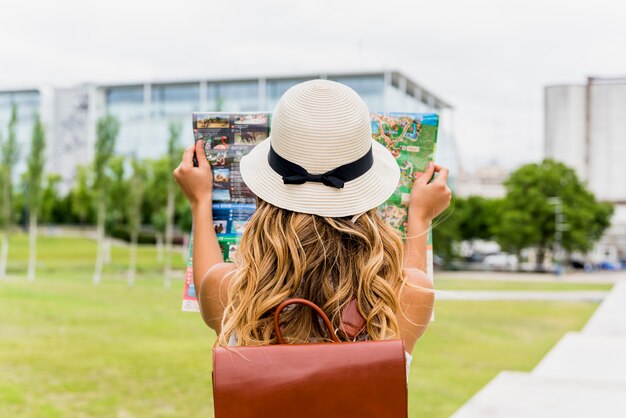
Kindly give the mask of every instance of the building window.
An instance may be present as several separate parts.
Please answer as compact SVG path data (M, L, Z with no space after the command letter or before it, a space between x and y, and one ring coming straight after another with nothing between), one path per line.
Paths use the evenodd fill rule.
M16 141L20 150L15 168L15 175L14 182L18 179L20 174L27 170L26 162L30 149L30 145L35 114L39 112L40 100L40 96L38 91L21 91L19 92L6 92L0 93L0 135L6 138L8 125L11 117L13 105L17 107L17 122L15 128Z
M144 101L143 86L134 86L132 87L112 87L106 89L106 105L108 113L112 114L122 122L135 121L144 117Z
M329 79L346 85L353 89L366 103L370 111L380 111L384 110L384 79L382 74L378 75L370 76L347 76L329 77Z
M399 89L400 87L400 75L396 73L393 73L391 77L391 85L396 88Z
M107 105L115 105L125 103L143 103L143 86L135 86L133 87L111 87L106 90L106 95Z
M151 91L151 116L182 116L189 115L193 112L199 110L200 94L199 84L182 84L178 85L153 85Z
M289 79L275 79L266 81L266 109L273 110L284 93L290 88L299 83L311 80L316 78L293 78Z
M259 94L258 81L253 81L230 82L214 83L207 84L207 101L206 106L208 111L240 112L253 111L258 110L259 98Z
M17 105L17 115L18 123L27 121L32 123L34 120L34 114L39 111L40 100L38 91L23 91L21 92L12 92L0 93L0 121L4 122L2 126L5 126L9 121L13 105Z

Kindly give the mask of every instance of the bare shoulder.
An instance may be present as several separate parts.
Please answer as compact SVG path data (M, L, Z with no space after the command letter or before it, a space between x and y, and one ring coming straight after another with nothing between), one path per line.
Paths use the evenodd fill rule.
M198 291L198 299L202 316L207 325L219 333L221 327L221 323L224 311L228 302L228 291L232 274L237 268L236 264L232 263L218 263L211 267L205 274L202 280L200 288Z
M434 296L433 285L431 281L425 273L418 269L412 268L405 269L406 275L406 281L400 292L399 303L400 301L400 311L398 314L398 320L400 327L406 350L411 353L415 344L425 331L431 319L434 303Z
M205 274L205 278L216 279L222 277L226 274L232 271L236 270L237 266L235 263L222 262L224 263L218 263L209 268Z
M434 288L432 282L424 272L416 268L405 268L404 271L406 272L407 280L406 284L412 285L407 288L419 289L421 290L423 288L430 289Z

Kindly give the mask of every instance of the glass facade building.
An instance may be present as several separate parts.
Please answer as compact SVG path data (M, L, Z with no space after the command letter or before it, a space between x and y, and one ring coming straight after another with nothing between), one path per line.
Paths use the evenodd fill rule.
M0 92L0 137L5 141L8 136L8 127L13 107L17 109L17 118L15 128L16 139L18 146L18 161L15 168L16 173L20 174L26 170L26 157L30 150L31 135L36 113L39 113L41 105L40 94L39 90L24 90L20 91L10 91Z
M284 92L294 85L311 79L324 78L348 85L362 97L371 111L408 111L441 113L450 110L450 106L398 72L385 73L334 75L317 74L306 77L265 78L234 80L203 80L181 83L160 83L100 86L98 90L104 97L104 106L99 113L109 113L118 117L122 125L118 142L118 153L134 153L143 157L156 157L165 153L169 125L172 121L180 123L182 128L182 138L191 138L190 114L195 111L223 111L227 112L266 111L273 110Z
M19 143L29 143L34 111L40 109L49 116L44 122L51 128L49 137L58 156L61 149L65 159L62 175L69 188L75 171L69 154L75 154L75 165L85 163L92 155L95 138L95 125L98 117L108 113L117 117L120 122L120 130L116 145L118 154L135 155L141 158L157 158L165 153L171 123L179 123L181 128L181 145L192 142L191 113L195 111L214 111L237 112L273 110L284 92L295 84L312 79L324 78L348 85L362 97L371 111L435 112L440 114L440 136L437 159L452 168L452 174L456 165L456 149L451 121L452 109L450 105L399 72L384 72L343 74L313 74L302 76L268 77L242 79L202 80L78 86L74 95L66 89L49 89L50 98L42 100L40 90L13 92L0 92L0 127L5 128L12 103L16 103L19 110ZM91 149L71 149L81 135L86 139L80 145ZM77 120L76 114L85 113ZM24 169L22 160L20 171ZM55 169L51 163L49 169Z

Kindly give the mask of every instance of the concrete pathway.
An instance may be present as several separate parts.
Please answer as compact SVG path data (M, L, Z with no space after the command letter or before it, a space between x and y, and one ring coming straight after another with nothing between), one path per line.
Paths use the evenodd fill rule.
M601 302L607 295L609 291L491 291L487 290L483 291L463 290L437 290L435 296L437 300L456 300L479 301L548 301L585 302Z
M626 342L626 337L596 336L581 333L569 332L557 344L532 371L533 375L541 377L576 379L582 379L591 381L614 382L626 384Z
M626 401L626 384L621 384L581 380L575 380L560 378L539 378L528 373L504 371L500 373L467 404L454 414L453 418L576 418L624 418Z
M529 417L537 418L550 417L586 418L590 417L599 418L626 417L626 282L619 282L613 288L581 332L568 332L530 373L503 371L454 414L452 418Z
M436 271L434 276L435 284L438 278L473 280L515 281L530 282L553 283L614 283L622 281L626 281L626 271L612 272L597 272L593 273L573 272L558 276L553 274L545 273L509 272L485 271Z
M603 302L594 313L583 329L582 333L586 335L602 336L607 337L626 337L626 282L622 282L615 285L612 290Z

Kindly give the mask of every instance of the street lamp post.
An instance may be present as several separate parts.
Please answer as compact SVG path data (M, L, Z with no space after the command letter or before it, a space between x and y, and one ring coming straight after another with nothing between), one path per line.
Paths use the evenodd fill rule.
M555 264L555 273L558 277L563 273L562 258L562 248L563 232L567 230L568 226L565 221L565 217L563 211L562 201L560 197L552 197L548 199L550 204L554 206L555 222L555 237L554 254L553 256Z

